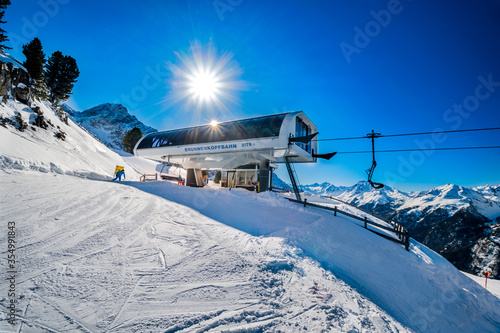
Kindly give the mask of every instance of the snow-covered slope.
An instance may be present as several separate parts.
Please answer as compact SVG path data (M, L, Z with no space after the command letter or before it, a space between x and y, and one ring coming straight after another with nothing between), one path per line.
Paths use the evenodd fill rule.
M95 135L110 148L123 150L122 140L126 132L135 127L139 128L143 134L157 131L155 129L145 125L134 116L129 114L128 110L123 105L106 103L81 112L77 112L65 105L65 110L72 118L86 128Z
M493 294L500 298L500 280L492 279L487 279L487 282L485 277L480 277L467 273L463 272L463 274L470 278L479 284L479 285L484 286Z
M44 129L31 125L23 132L19 132L11 126L7 128L0 127L0 167L4 172L25 171L30 170L82 176L95 179L111 179L116 165L126 165L126 175L132 179L139 179L140 174L150 171L154 172L156 163L147 160L139 166L132 166L124 161L127 154L123 157L113 152L101 143L92 138L89 134L69 119L68 125L61 121L47 103L34 102L34 106L39 106L46 120L53 124ZM5 104L0 104L0 113L6 118L14 119L15 115L19 113L25 122L33 123L37 115L32 109L23 104L10 100ZM61 131L67 134L64 141L56 137L56 133Z
M166 182L130 183L119 184L59 175L47 175L30 172L30 181L22 182L19 175L1 175L0 186L9 190L10 195L0 197L0 218L5 221L15 221L21 247L17 251L19 259L16 289L19 296L18 327L22 322L22 331L37 332L216 332L226 331L249 332L318 332L325 330L340 332L371 330L382 332L405 332L409 330L360 293L279 237L258 237L219 222L190 207L202 200L198 191ZM255 198L239 193L229 197L233 206L225 211L243 226L250 226L247 221L234 218L235 211L254 206ZM128 185L147 185L146 190L160 189L162 193L170 192L188 200L191 205L182 205ZM11 327L5 320L6 298L0 298L0 331L7 332ZM267 209L254 217L261 218L273 212ZM8 281L1 279L0 288L5 291ZM6 241L2 233L0 242Z
M108 182L116 164L124 164L130 175L153 164L133 156L120 156L95 140L75 124L64 125L43 105L44 114L67 133L66 142L54 138L54 129L19 132L11 127L0 127L2 164L0 171L0 219L16 222L17 252L18 257L16 286L18 331L87 332L218 332L225 331L248 332L361 331L392 332L494 332L500 325L500 300L461 273L442 257L413 240L409 253L402 247L365 230L355 220L294 204L273 193L258 194L241 190L231 191L182 187L168 182ZM0 331L12 330L6 320L8 298L4 295L0 300ZM19 110L27 117L30 112L12 101L1 112L13 114ZM7 244L7 233L1 233L0 242ZM0 285L3 291L9 282L2 279Z

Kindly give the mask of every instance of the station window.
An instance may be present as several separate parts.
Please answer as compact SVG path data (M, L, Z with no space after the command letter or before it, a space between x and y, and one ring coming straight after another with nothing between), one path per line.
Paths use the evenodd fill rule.
M236 185L241 186L250 186L255 185L257 178L257 170L238 170L237 173L237 180Z
M311 130L309 126L304 123L299 117L296 117L296 130L295 137L302 137L311 134ZM311 144L309 143L305 143L295 142L296 145L300 147L306 151L310 153L311 151Z

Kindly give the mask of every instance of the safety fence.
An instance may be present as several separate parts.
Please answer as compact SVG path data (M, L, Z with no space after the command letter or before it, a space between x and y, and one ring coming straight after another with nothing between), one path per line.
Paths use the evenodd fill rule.
M156 173L154 174L144 174L140 177L140 181L142 182L149 181L154 181L158 180L158 174Z
M330 199L355 208L373 216L388 223L394 224L398 224L395 222L390 220L376 214L372 211L365 209L362 208L355 205L339 199L335 197L329 196L321 196L324 198Z
M270 190L274 192L281 193L288 193L292 192L292 190L278 187L273 186Z
M335 216L339 214L355 219L362 222L365 229L382 237L389 240L399 244L403 245L408 252L409 250L409 244L410 236L408 231L401 225L395 222L391 221L381 218L383 220L391 224L392 228L368 219L365 215L363 218L347 212L341 210L336 207L330 207L314 203L309 202L305 199L301 201L289 198L286 199L304 205L304 207L309 206L326 210L333 211ZM368 228L368 226L372 226L380 229L389 231L397 236L396 237L383 233L372 228ZM356 206L350 205L354 207Z

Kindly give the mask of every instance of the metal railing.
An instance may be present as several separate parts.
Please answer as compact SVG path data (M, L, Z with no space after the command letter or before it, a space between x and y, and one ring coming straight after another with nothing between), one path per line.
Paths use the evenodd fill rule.
M369 220L366 216L362 218L353 214L341 210L336 207L331 207L325 206L318 204L307 202L307 198L303 201L287 198L289 200L304 205L304 207L309 206L326 210L333 211L335 217L338 213L354 219L355 219L364 223L364 228L373 233L377 234L377 235L394 242L403 245L408 252L409 250L409 244L410 236L407 230L401 225L395 222L391 221L381 218L383 220L391 224L393 228L383 225L374 221ZM396 234L397 238L396 238L373 229L369 229L367 225L370 225L380 229L386 230ZM350 205L354 207L356 206Z
M156 173L154 174L144 174L140 177L140 181L142 182L149 181L154 181L158 180L158 174Z
M273 186L270 190L274 192L281 193L288 193L292 192L292 190L278 187Z
M390 224L397 223L393 221L385 218L376 214L372 211L359 207L355 205L339 199L335 197L329 196L322 196L322 197L340 202L341 203L355 208L373 216L388 223L392 223Z

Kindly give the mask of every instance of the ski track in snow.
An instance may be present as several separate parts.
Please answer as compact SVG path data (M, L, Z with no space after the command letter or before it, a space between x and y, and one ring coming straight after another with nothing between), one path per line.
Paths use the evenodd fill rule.
M329 330L343 332L353 330L375 330L385 332L409 331L385 312L340 280L275 237L255 237L210 219L191 209L121 184L85 179L62 175L32 173L2 174L0 185L9 195L1 195L1 221L15 221L18 262L18 325L14 331L6 321L6 298L0 298L0 331L42 332L210 332L233 331L237 332L278 331L296 332ZM8 280L1 280L0 289L6 290ZM0 242L5 244L6 236L2 233Z

